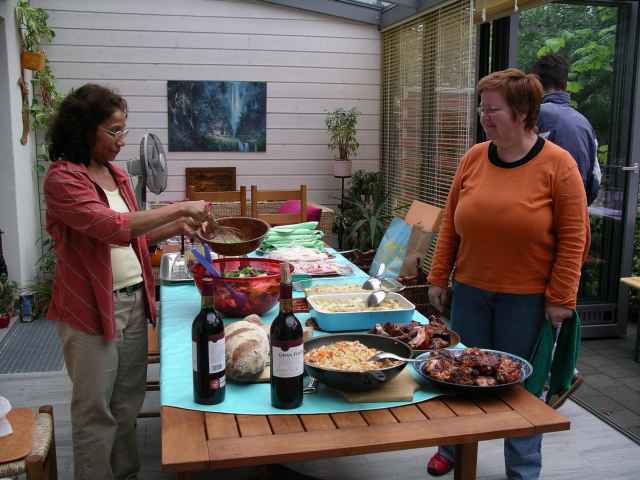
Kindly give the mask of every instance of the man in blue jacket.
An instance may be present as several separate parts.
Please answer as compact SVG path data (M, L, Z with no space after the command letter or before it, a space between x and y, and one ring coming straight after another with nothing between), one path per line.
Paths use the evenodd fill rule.
M540 109L538 121L538 128L540 135L567 150L575 159L584 183L588 204L592 203L597 196L600 184L600 169L597 160L597 142L594 130L589 121L580 113L569 105L570 95L566 90L569 68L567 61L562 56L555 54L550 54L542 57L536 62L532 69L532 73L536 74L540 79L545 92Z

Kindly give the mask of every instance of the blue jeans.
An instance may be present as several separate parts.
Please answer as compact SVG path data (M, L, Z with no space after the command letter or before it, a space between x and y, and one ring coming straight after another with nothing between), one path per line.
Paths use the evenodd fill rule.
M464 344L470 346L500 350L529 359L533 350L540 329L545 317L545 300L543 294L507 294L491 292L455 282L453 288L451 319L451 328L459 333ZM508 479L517 480L535 480L539 478L542 464L541 453L542 434L530 436L507 438L504 442L505 466ZM439 447L439 453L451 461L454 459L454 446Z

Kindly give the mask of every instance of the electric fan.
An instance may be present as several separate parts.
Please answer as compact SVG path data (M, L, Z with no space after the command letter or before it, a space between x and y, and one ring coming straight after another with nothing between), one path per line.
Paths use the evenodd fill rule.
M135 188L135 192L138 208L142 210L146 209L146 192L147 188L152 192L156 194L162 193L167 187L167 166L165 153L162 145L158 137L152 133L146 133L143 137L140 143L140 158L135 160L129 160L127 163L127 170L130 176L138 178Z

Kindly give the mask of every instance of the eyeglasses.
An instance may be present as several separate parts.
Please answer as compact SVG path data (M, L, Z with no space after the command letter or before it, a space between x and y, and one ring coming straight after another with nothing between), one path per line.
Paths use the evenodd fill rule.
M477 111L478 115L492 116L504 110L503 108L497 107L486 107L481 105L477 107Z
M129 132L129 129L125 129L117 131L110 130L101 126L99 126L99 128L106 132L106 133L116 141L125 138Z

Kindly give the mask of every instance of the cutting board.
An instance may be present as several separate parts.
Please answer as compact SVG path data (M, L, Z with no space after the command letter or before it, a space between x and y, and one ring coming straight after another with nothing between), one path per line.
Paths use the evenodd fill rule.
M368 403L381 402L404 401L411 401L416 390L420 388L420 384L416 381L407 368L404 368L400 374L390 381L384 384L379 388L365 392L341 392L345 400L350 403Z

